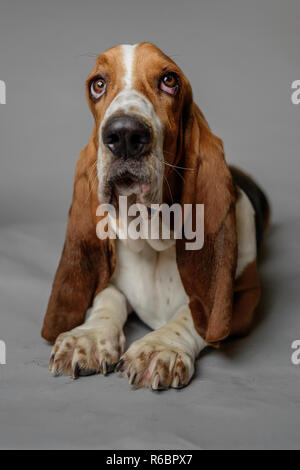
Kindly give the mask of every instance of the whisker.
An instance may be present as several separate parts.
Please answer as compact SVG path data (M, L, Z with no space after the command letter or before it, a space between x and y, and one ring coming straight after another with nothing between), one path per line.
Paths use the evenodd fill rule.
M169 56L171 59L175 58L182 57L182 54L171 54L173 55L169 55Z
M97 169L97 162L98 164L97 160L93 165L91 170L90 173L89 177L88 182L90 186L90 190L86 201L87 203L89 199L95 186L95 184L97 181L98 174ZM93 181L91 181L92 179L92 175L94 171L95 169L96 171L96 173L93 179Z
M172 202L173 205L174 201L170 185L166 177L164 175L164 178L168 186Z
M175 168L174 169L175 173L181 178L183 182L185 182L184 178L179 171Z
M180 167L182 166L173 165L165 161L163 162L168 166L172 167L173 168L181 169L182 170L194 171L196 170L192 168Z
M180 167L182 166L173 165L169 163L164 160L164 163L169 166L180 169L184 170L195 171L195 169L194 168ZM164 149L164 153L165 153L171 156L171 157L175 157L174 156L172 153L165 150Z
M92 175L95 170L97 166L97 162L98 164L97 160L92 166L90 171L89 174L89 179L88 177L89 184L92 177Z
M86 202L88 202L88 200L89 200L94 188L95 188L95 185L97 181L97 175L96 175L93 182L91 186L91 188L88 195Z
M169 163L164 161L165 164L171 166L172 166L172 167L177 175L181 178L183 182L185 182L184 178L179 171L178 172L176 168L180 168L181 167L177 167L173 165L167 164ZM159 162L162 164L163 164L163 162Z

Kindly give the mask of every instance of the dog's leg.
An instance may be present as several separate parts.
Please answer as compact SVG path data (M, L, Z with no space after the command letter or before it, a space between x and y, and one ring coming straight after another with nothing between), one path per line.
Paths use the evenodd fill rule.
M110 285L95 298L91 314L88 320L81 326L76 328L70 332L61 334L58 338L53 349L50 364L50 369L53 375L63 374L72 376L75 379L82 375L89 375L93 373L102 373L105 375L112 370L114 366L119 360L125 349L125 337L123 332L123 328L128 316L128 309L125 296L114 287Z
M180 310L167 325L147 335L143 338L135 342L124 355L118 365L116 370L121 370L128 379L130 384L134 385L138 388L143 387L150 387L154 390L158 390L171 388L181 388L189 383L193 376L195 371L195 362L199 354L208 344L200 337L195 328L190 309L188 306L183 306Z

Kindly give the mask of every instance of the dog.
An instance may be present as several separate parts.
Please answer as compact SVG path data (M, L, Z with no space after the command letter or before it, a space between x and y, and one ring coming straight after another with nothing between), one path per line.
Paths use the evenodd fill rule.
M87 101L94 117L95 124L89 143L82 152L76 167L74 191L64 249L54 282L41 336L54 345L50 361L50 369L53 375L67 374L76 379L83 375L121 371L133 386L160 390L181 388L189 384L195 373L195 363L201 351L209 346L215 347L228 337L248 334L261 293L257 264L258 251L270 218L270 206L264 193L248 175L226 164L222 141L214 135L202 113L194 101L190 83L178 66L157 47L149 43L116 46L99 56L86 84ZM119 197L149 207L154 204L181 204L194 208L198 204L205 205L203 248L187 250L185 237L176 239L148 238L112 237L101 239L97 236L99 205L112 204L118 209ZM130 312L135 312L153 331L131 345L126 352L124 326ZM115 231L121 230L124 222L117 215ZM90 307L92 312L85 322L85 316Z

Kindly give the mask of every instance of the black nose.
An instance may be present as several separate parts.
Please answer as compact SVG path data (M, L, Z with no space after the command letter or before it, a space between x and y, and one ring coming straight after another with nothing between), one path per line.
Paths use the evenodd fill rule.
M112 117L105 125L102 134L103 142L111 151L116 156L122 158L138 157L145 151L151 140L151 133L150 129L141 119L131 116L124 115Z

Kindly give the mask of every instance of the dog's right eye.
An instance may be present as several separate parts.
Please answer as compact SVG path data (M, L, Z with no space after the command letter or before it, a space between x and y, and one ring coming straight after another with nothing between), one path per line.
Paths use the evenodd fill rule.
M105 80L104 79L100 77L101 78L98 77L97 79L93 80L90 86L90 90L91 96L94 100L99 100L104 93L105 93L107 85Z

